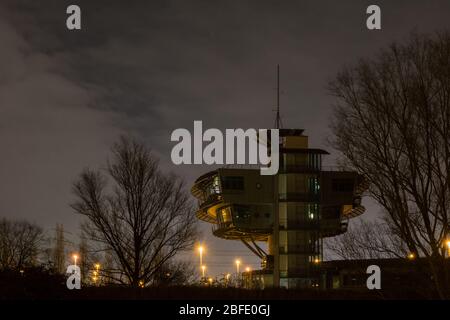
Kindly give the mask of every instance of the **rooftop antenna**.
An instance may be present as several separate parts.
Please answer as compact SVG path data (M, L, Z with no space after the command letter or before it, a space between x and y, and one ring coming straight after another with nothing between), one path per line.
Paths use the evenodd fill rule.
M282 127L282 123L280 113L280 67L278 63L277 66L277 107L276 112L275 127L276 129L280 129Z

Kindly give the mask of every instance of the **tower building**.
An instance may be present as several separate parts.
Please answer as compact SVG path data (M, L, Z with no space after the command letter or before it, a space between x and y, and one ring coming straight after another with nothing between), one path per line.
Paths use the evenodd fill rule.
M277 175L269 176L260 175L260 170L256 168L226 167L211 171L199 177L190 191L200 201L196 217L213 225L212 233L216 236L224 239L241 241L257 256L261 259L261 269L243 273L245 287L260 288L275 287L300 288L323 287L325 281L321 266L323 258L323 238L332 237L346 232L349 220L363 213L365 209L361 204L361 194L367 187L362 177L355 172L345 171L327 171L322 168L322 157L328 154L325 150L309 148L308 139L301 129L279 129L280 137L280 167Z

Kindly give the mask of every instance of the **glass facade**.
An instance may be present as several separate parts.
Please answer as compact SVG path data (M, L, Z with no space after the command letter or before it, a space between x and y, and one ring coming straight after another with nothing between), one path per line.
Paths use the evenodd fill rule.
M319 204L315 203L283 202L279 203L279 215L280 229L286 229L304 227L314 227L319 221L320 215Z
M223 207L219 209L218 209L216 214L218 223L223 225L227 225L232 223L232 217L231 208L229 207Z
M278 241L280 286L288 288L299 287L314 287L318 282L317 265L321 260L320 215L320 183L318 172L321 168L321 154L310 153L288 153L283 155L283 172L278 175L279 209L279 237Z
M216 210L217 224L221 227L228 227L232 226L238 229L271 229L273 225L273 215L272 213L273 209L272 205L262 205L230 205L225 207L221 207Z
M218 175L216 175L209 179L205 184L203 188L203 200L207 200L210 196L215 195L219 195L221 192L220 180Z
M320 192L319 175L310 173L284 173L279 175L279 192L280 200L291 200L307 201L309 200L314 201L318 201L320 196Z

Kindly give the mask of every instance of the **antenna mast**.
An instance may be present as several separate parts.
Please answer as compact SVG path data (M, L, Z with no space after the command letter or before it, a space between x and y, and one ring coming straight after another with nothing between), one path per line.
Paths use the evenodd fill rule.
M277 107L276 112L275 127L276 129L280 129L282 125L281 121L280 110L280 67L278 63L277 68Z

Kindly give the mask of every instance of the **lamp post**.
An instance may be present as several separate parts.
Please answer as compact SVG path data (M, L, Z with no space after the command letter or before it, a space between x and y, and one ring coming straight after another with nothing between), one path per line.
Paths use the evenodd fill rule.
M199 251L200 261L200 266L203 266L203 250L204 250L203 246L199 246L198 251Z
M200 261L200 268L202 272L202 277L206 276L205 275L204 269L206 268L203 264L203 256L204 248L201 244L198 248L199 255Z
M236 267L236 271L237 273L236 278L237 282L236 285L238 287L240 287L241 278L240 276L240 272L239 274L240 268L239 269L241 262L239 259L237 259L235 261Z
M204 279L205 275L206 266L202 265L201 267L202 273L202 279L203 277Z
M78 255L77 254L73 254L72 259L73 257L74 263L75 267L77 264Z
M250 289L251 281L251 277L250 273L251 269L250 267L246 267L245 269L246 273L245 280L245 288L246 286L249 290Z

